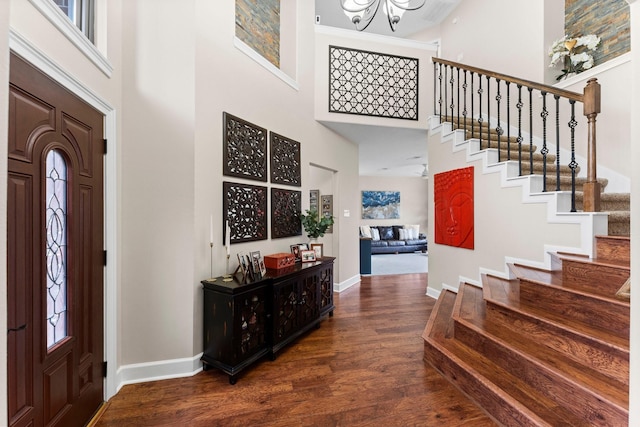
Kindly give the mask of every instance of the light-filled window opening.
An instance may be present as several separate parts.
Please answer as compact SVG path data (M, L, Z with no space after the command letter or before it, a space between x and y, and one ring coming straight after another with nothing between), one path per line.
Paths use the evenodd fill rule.
M94 0L53 0L55 3L63 12L85 35L88 39L94 42Z
M68 288L67 255L67 218L68 208L67 204L68 196L67 162L60 151L54 149L49 152L46 158L46 199L45 208L46 230L46 293L47 309L46 313L47 341L47 347L51 348L67 336L67 293Z

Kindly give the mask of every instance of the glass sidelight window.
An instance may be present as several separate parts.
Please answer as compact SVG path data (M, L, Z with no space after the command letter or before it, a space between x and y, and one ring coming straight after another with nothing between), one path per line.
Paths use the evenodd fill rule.
M67 215L68 211L67 200L68 181L67 176L67 162L60 151L54 149L49 152L46 159L46 203L45 207L46 229L46 265L47 287L46 292L47 310L46 314L47 338L47 347L50 348L67 336L67 290L68 286L67 273Z

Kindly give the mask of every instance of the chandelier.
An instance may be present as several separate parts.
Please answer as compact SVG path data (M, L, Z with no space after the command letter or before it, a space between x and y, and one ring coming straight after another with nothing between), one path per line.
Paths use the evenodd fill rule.
M396 26L404 13L408 10L416 10L420 8L424 5L426 0L339 0L344 12L350 19L358 31L366 29L379 9L381 3L383 3L383 11L387 16L392 31L396 31Z

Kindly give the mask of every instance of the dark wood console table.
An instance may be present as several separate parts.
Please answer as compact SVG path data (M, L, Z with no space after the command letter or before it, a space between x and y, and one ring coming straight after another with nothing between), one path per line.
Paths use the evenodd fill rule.
M278 270L267 270L267 274L260 280L241 283L235 276L232 281L224 282L221 277L214 281L206 280L201 282L204 290L203 331L204 352L201 358L205 371L212 367L217 368L228 374L230 383L235 384L239 372L265 355L269 355L273 361L279 350L312 328L318 327L323 317L333 315L333 257L325 257L315 262L304 263Z

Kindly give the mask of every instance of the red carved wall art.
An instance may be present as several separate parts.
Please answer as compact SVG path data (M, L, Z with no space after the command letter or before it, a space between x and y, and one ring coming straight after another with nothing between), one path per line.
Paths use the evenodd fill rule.
M469 249L474 249L474 168L471 166L434 175L435 233L435 243Z

